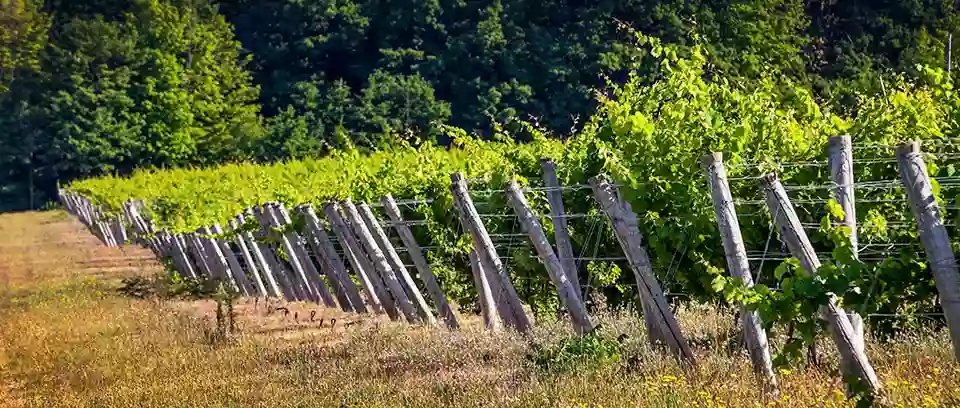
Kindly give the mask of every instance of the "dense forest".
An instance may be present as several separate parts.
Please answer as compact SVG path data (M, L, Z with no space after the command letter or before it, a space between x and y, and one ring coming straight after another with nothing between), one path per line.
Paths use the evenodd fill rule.
M856 98L884 91L883 79L897 75L916 76L918 64L943 67L947 59L949 36L960 25L953 1L861 0L690 0L602 0L586 2L567 0L411 0L390 2L371 0L0 0L0 211L36 208L53 198L58 184L94 175L131 173L135 169L210 165L230 161L269 161L325 155L336 149L376 149L399 143L449 143L446 124L489 138L498 129L523 140L522 123L535 123L557 137L573 136L596 110L598 96L611 82L624 83L628 73L652 72L646 48L637 47L633 30L685 48L701 43L709 63L704 75L721 76L743 88L776 81L810 89L824 109L856 109Z

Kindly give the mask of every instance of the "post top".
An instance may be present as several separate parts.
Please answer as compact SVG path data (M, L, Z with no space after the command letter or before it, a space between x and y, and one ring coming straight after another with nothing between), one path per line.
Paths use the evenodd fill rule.
M456 173L451 173L450 178L452 183L457 184L465 184L465 180L464 176L462 172L454 172Z
M608 183L608 179L605 175L601 174L591 177L590 177L588 181L590 185L595 186L597 186Z
M762 185L768 186L773 184L777 182L779 182L779 178L777 174L775 173L769 173L763 176L762 176L760 180Z
M711 152L701 157L701 165L705 168L712 166L716 164L722 165L723 161L723 156L722 152Z
M921 153L920 141L916 140L912 141L906 142L898 146L896 150L898 156L917 153Z
M832 136L828 138L828 146L832 147L836 146L851 145L851 137L847 133L842 135Z

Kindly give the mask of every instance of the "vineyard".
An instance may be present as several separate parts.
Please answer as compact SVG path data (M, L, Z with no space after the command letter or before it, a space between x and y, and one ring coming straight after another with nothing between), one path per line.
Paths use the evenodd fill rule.
M960 194L956 164L960 151L954 132L956 98L949 84L921 88L909 83L893 84L885 96L865 100L854 118L823 112L803 90L784 95L773 81L749 92L727 82L703 80L703 57L678 58L653 41L651 48L664 54L662 79L651 83L636 76L601 101L600 109L581 133L565 141L550 139L534 125L527 126L525 144L509 136L481 142L451 127L452 147L402 146L372 153L343 150L328 157L267 165L235 164L211 168L143 171L128 177L108 177L75 182L61 191L61 201L109 245L130 239L152 247L179 279L219 279L241 294L311 301L353 312L381 312L416 324L440 321L454 329L458 324L449 307L481 315L487 329L512 328L522 333L542 322L568 318L577 334L590 334L598 323L590 314L598 308L638 309L652 341L664 343L681 360L697 365L672 310L680 303L721 303L736 306L753 363L768 389L776 389L775 368L792 365L822 335L831 334L853 391L869 397L883 392L864 350L860 324L878 342L915 329L952 329L956 353L960 353L960 317L950 312L960 290L952 248L957 248Z

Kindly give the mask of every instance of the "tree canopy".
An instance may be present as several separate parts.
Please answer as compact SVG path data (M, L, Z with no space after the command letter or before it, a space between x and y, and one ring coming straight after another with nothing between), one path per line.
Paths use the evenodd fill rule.
M960 23L952 0L886 0L862 2L779 0L602 0L587 2L564 0L409 0L389 2L374 0L5 0L0 1L0 141L0 209L34 208L53 198L58 183L101 174L128 174L138 168L201 166L234 161L269 161L325 155L341 149L373 149L398 141L449 144L444 128L449 124L487 138L500 129L523 141L522 123L531 121L559 138L576 133L596 111L600 97L613 85L660 70L635 43L634 30L676 45L681 53L700 43L706 54L705 76L721 76L747 89L772 79L807 88L826 109L856 109L858 95L883 92L881 79L899 73L918 76L917 64L945 66L948 37Z

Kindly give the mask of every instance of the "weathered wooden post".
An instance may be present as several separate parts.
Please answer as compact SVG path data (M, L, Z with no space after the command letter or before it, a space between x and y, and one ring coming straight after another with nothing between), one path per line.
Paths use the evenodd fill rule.
M248 274L252 279L255 291L258 296L267 297L272 295L268 290L263 278L263 271L258 266L258 262L255 258L243 235L244 233L238 230L238 225L236 218L228 221L228 231L234 234L234 243L237 247L248 269Z
M385 311L392 320L396 320L400 317L393 300L370 262L361 249L361 245L340 214L339 205L334 202L328 202L323 205L323 212L333 231L355 273L358 277L370 303L375 312L380 313Z
M399 208L390 194L381 198L384 209L405 246L410 257L418 271L436 308L448 327L452 329L460 328L457 319L447 300L431 267L424 256L423 251L417 242L412 232L405 222Z
M325 254L321 248L309 226L303 223L303 231L299 234L301 238L304 249L303 258L310 259L307 249L312 249L317 266L316 271L326 277L328 285L341 308L346 312L355 312L352 302L347 296L343 286ZM299 206L294 208L298 217L304 217Z
M306 240L300 232L294 231L289 231L284 234L292 244L301 263L306 269L307 273L307 277L311 280L311 284L320 295L325 304L329 307L335 307L337 304L330 292L329 288L323 278L324 275L318 267L322 265L317 265L309 255ZM285 228L293 223L288 211L282 203L272 203L272 210L279 223ZM334 277L328 277L330 283L336 286L337 284ZM317 261L322 262L322 259L318 254ZM345 311L351 307L347 304Z
M303 285L309 292L310 299L317 303L323 302L328 307L337 307L336 302L321 278L318 271L303 247L299 235L293 231L286 231L281 234L281 242L287 255L288 260ZM269 203L264 206L264 210L275 228L285 228L291 221L285 217L279 203Z
M653 338L660 338L682 360L692 365L696 364L695 358L681 331L674 315L669 307L659 283L653 271L649 257L643 245L643 237L639 230L639 224L636 216L625 201L621 199L616 187L603 177L594 177L589 180L594 194L611 223L618 240L621 245L634 273L642 302L646 302L645 317L648 313L653 320L647 325L655 327L659 333L651 333Z
M563 305L570 313L573 323L574 329L581 334L592 331L596 326L589 315L582 301L580 296L553 250L537 218L531 209L519 186L513 179L506 187L506 193L508 200L513 207L524 229L527 233L557 290Z
M172 235L165 231L161 231L158 235L159 240L167 242L167 251L173 259L178 271L183 278L191 278L196 279L198 276L194 268L187 255L185 246L182 245L182 241L176 236Z
M853 152L851 139L848 135L830 137L828 144L828 161L832 181L834 185L834 197L844 212L844 217L839 222L850 229L850 240L855 258L857 257L858 247L857 218L856 219L853 162ZM846 311L857 338L857 346L862 349L865 347L864 340L864 330L862 317L853 309L848 308Z
M207 262L211 267L216 276L226 281L234 291L240 292L240 289L231 272L225 256L219 246L216 240L211 237L212 231L210 228L204 227L197 230L202 247L207 257Z
M506 318L500 314L504 324L513 326L518 331L525 334L532 330L532 323L526 313L506 270L501 261L468 193L466 180L461 173L451 173L452 191L455 205L465 230L469 231L474 241L481 268L490 273L488 282L491 286L496 301L510 312ZM494 287L499 284L499 288Z
M307 231L314 239L309 242L315 246L315 252L322 256L325 260L326 265L332 270L327 274L335 276L340 288L353 310L359 313L367 313L368 311L357 287L350 277L345 265L336 250L325 229L321 224L319 218L311 205L303 205L297 209L305 218Z
M248 230L240 232L240 236L247 245L251 254L258 265L258 269L261 273L268 293L273 296L278 297L282 297L287 300L296 300L288 288L282 287L280 281L276 276L280 271L279 266L273 263L269 257L267 252L268 248L264 245L258 242L253 232ZM252 209L247 209L235 218L238 226L243 226L246 222L247 217L254 217Z
M213 242L218 245L227 262L228 268L241 293L246 296L254 296L256 292L254 290L242 267L236 254L230 246L228 242L220 239L214 239ZM213 233L219 235L225 233L219 223L215 223L211 229Z
M480 264L480 261L475 249L469 251L469 259L471 270L476 288L478 288L478 302L480 306L481 314L485 329L491 331L498 331L502 328L502 324L498 317L498 312L496 308L496 301L494 298L488 282L488 276L483 270Z
M185 239L196 265L198 266L203 275L204 275L209 279L215 279L216 277L212 267L208 261L206 253L196 233L187 233Z
M252 214L257 220L261 227L258 233L262 241L271 242L268 244L262 244L261 250L273 267L274 273L289 300L297 300L299 301L308 300L307 293L308 289L302 287L298 279L294 276L296 272L292 271L290 266L280 258L279 254L282 247L282 243L275 230L271 219L262 206L255 206L251 208Z
M419 318L395 273L374 239L372 234L360 216L359 212L350 199L345 199L341 204L345 214L361 244L373 262L374 267L389 290L399 310L405 315L407 320L412 323L417 322Z
M877 394L882 387L863 349L857 346L857 337L845 312L837 304L837 296L831 295L826 306L821 307L822 318L828 322L829 331L841 357L841 367L847 370L848 381L860 383L871 394ZM770 174L761 178L761 185L764 191L768 207L780 232L781 239L785 242L792 255L798 259L803 267L811 274L816 274L821 264L799 220L781 183L775 174Z
M436 324L436 320L415 282L407 270L385 232L381 227L379 221L370 208L366 203L362 203L357 206L360 215L368 229L372 234L375 242L384 254L389 265L398 275L400 283L416 310L419 317L426 323L432 325Z
M754 283L750 269L733 199L730 191L721 153L713 153L703 157L703 163L711 193L729 272L732 276L741 280L746 287L752 287ZM740 316L745 342L756 374L764 380L768 390L772 391L777 389L777 381L773 370L767 335L763 329L757 312L750 310L740 303Z
M126 229L123 223L121 218L119 216L111 217L110 222L114 237L117 242L115 243L119 246L125 245L129 240Z
M556 243L556 253L568 278L573 285L578 297L582 299L584 295L579 280L578 269L568 229L567 220L565 214L563 200L563 193L556 172L556 164L551 160L546 158L541 160L541 166L543 173L547 196L551 214L551 218L554 229L554 236Z
M918 225L919 235L929 261L929 267L934 277L940 300L950 332L955 357L960 361L960 277L954 253L941 217L940 211L920 148L920 142L910 142L897 147L897 157L902 181Z

